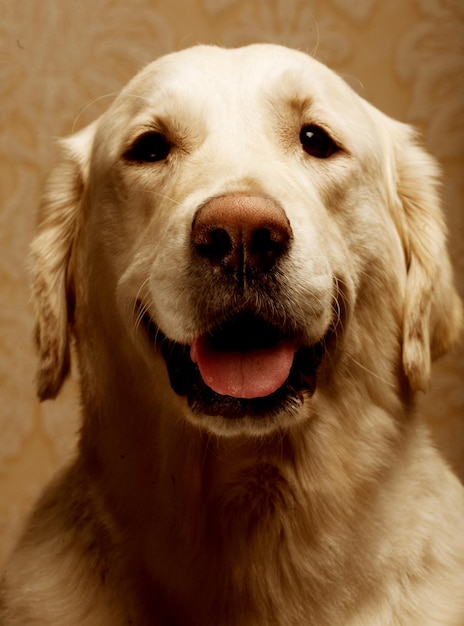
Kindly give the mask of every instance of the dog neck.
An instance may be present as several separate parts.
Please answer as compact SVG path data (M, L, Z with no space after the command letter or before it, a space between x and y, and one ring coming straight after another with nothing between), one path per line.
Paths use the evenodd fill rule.
M350 415L348 402L338 402L338 415L333 412L332 421L319 419L317 413L309 420L261 438L216 438L190 425L179 415L180 401L171 415L143 415L119 405L120 414L112 415L113 439L104 452L97 446L98 464L97 480L105 507L114 519L123 543L131 546L130 564L142 580L147 593L143 604L164 606L167 615L178 615L174 623L189 624L192 612L200 617L198 623L208 623L209 615L224 615L224 623L285 623L294 599L296 608L304 597L316 623L330 623L330 616L324 616L324 596L335 595L340 576L361 577L366 575L365 546L357 528L366 528L359 522L373 506L380 480L391 470L387 457L377 457L361 443L367 439L399 441L400 436L397 427L389 415L377 408L378 418L370 433L360 432L361 416ZM358 558L353 558L352 542L359 543ZM286 607L276 604L275 598L286 598ZM320 393L319 405L332 401ZM100 441L98 433L92 432L92 441ZM346 421L352 421L350 430L346 428Z

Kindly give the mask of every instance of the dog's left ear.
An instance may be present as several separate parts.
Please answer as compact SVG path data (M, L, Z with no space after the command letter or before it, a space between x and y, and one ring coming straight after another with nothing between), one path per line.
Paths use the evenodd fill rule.
M407 274L403 318L403 367L413 390L425 390L429 387L431 362L446 352L458 340L462 327L462 305L453 282L453 273L446 245L446 230L439 195L439 169L434 159L419 146L414 132L410 127L398 124L395 145L397 209L399 213L400 235L402 239L407 263Z

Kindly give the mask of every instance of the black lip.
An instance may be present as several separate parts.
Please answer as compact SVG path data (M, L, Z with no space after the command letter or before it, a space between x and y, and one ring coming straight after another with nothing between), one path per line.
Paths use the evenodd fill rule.
M326 348L326 339L313 345L302 347L297 350L290 373L285 383L278 390L266 397L250 399L242 399L218 394L205 384L196 365L190 358L190 346L175 342L166 337L145 311L140 317L150 341L159 348L166 363L171 386L175 393L186 398L191 409L197 415L219 416L231 419L238 419L246 416L254 418L269 417L285 411L291 412L303 403L305 395L311 395L315 392L317 370ZM289 338L287 333L251 312L245 311L232 316L209 331L208 340L214 343L216 348L225 349L229 346L238 347L257 347L276 343L284 338Z

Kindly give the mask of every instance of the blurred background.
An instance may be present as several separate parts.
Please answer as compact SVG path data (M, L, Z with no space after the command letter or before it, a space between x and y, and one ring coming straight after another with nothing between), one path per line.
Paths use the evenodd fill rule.
M146 63L167 52L200 43L236 46L258 41L276 42L308 51L340 73L357 92L390 115L420 128L426 146L441 162L444 174L443 198L450 232L450 249L462 294L464 269L464 2L460 0L226 0L82 0L71 2L57 0L0 0L0 560L5 556L19 530L21 520L52 473L72 455L79 426L79 403L75 381L69 381L56 401L39 404L35 398L34 381L36 360L32 340L34 322L29 297L26 264L29 244L34 232L41 185L56 156L55 138L74 132L99 115L109 104L117 91ZM437 444L464 479L464 350L458 350L435 365L432 390L420 399L420 409L430 424Z

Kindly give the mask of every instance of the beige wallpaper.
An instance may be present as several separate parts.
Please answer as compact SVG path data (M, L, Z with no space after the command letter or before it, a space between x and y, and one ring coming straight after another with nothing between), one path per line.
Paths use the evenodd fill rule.
M444 195L450 230L450 245L459 281L464 271L464 175L464 2L460 0L233 0L82 0L74 3L57 0L0 0L0 560L12 544L21 518L53 471L71 454L79 425L77 396L74 383L69 383L57 401L38 405L33 391L35 357L31 340L33 323L25 273L26 252L33 233L41 182L55 157L54 138L82 127L106 107L115 93L140 67L162 53L202 42L233 46L256 41L278 42L310 51L341 73L356 90L390 115L420 126L430 151L442 161L444 172ZM421 409L433 427L434 435L450 460L464 478L464 351L460 350L436 365L433 389L421 402Z

